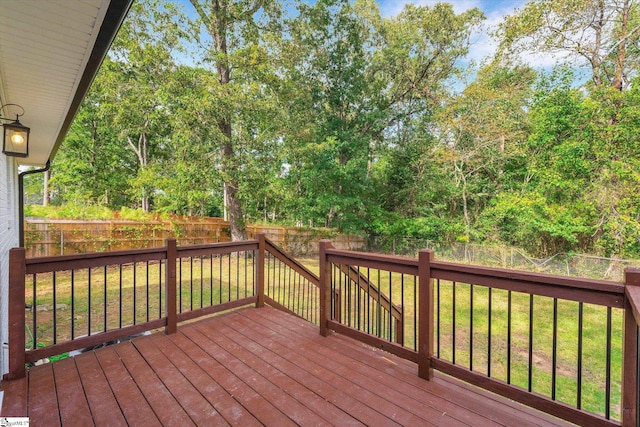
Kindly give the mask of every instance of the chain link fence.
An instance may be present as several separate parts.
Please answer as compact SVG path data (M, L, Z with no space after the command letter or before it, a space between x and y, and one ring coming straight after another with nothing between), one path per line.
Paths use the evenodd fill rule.
M444 244L424 239L400 238L393 238L377 236L367 236L365 251L413 257L417 257L418 252L423 249L430 249L434 251L436 259L444 261L543 273L617 281L623 281L625 267L640 267L640 260L630 260L600 257L591 255L560 253L547 258L537 258L530 256L518 248L502 246L489 246L465 243Z

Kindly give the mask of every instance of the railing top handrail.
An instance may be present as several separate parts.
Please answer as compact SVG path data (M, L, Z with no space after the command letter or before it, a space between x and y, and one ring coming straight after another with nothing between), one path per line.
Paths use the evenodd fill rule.
M157 261L166 259L167 246L163 247L129 250L98 252L29 258L25 259L27 274L40 273L95 267L136 262ZM212 253L228 253L257 248L258 240L247 240L238 242L229 242L194 245L183 245L177 247L178 256L183 257Z
M62 262L78 260L85 260L111 258L119 258L123 256L133 256L141 254L158 254L167 252L164 246L163 247L140 249L114 251L96 252L73 254L51 256L26 258L24 263L28 266L30 265L47 264L57 262Z
M440 261L431 261L431 273L434 278L443 278L442 273L449 272L463 273L469 275L505 279L516 281L561 287L608 293L618 295L624 295L624 284L619 282L577 277L564 276L499 268L478 266ZM377 263L389 266L408 267L415 270L417 275L418 260L413 258L382 254L376 254L330 248L326 250L327 255L347 259L364 261L368 263Z
M305 266L292 257L275 244L269 239L265 236L265 242L273 252L277 252L280 256L287 260L292 264L296 266L300 273L308 279L311 283L317 287L319 286L319 277Z
M253 239L251 240L247 240L231 242L223 242L207 244L189 245L182 245L177 247L178 256L183 257L193 255L198 255L206 253L210 251L216 251L216 253L224 252L225 253L229 252L242 251L250 249L257 249L258 240Z
M431 261L431 271L434 278L439 278L440 272L453 271L478 276L492 277L539 284L550 285L589 290L616 294L620 295L624 295L624 284L619 282L609 281L578 277L564 276L518 270L479 266L439 261Z
M371 266L377 268L385 266L388 268L394 268L394 271L418 275L418 260L413 258L374 253L370 253L337 249L333 248L326 248L326 254L335 258L346 260L361 261L360 265L367 266Z

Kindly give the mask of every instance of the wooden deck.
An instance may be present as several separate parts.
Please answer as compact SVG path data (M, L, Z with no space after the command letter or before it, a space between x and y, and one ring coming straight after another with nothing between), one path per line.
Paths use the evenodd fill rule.
M568 425L561 421L440 374L431 383L418 378L416 365L381 351L336 334L326 338L319 336L317 326L271 308L248 308L181 326L176 334L169 336L159 333L139 338L60 361L31 368L27 378L2 384L5 393L1 416L29 416L32 426L72 425L147 426L231 425L246 426L394 425L549 426Z

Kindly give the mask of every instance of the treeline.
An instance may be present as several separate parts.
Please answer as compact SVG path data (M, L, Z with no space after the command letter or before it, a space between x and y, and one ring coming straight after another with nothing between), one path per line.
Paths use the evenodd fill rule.
M432 6L407 5L396 17L382 17L374 0L319 0L314 3L240 0L216 1L194 0L183 6L158 0L136 1L54 161L49 184L51 203L93 204L190 215L220 216L226 206L234 238L242 238L247 221L326 226L371 234L423 238L438 242L462 241L501 243L519 246L534 254L580 251L610 256L640 256L640 88L634 83L640 54L638 6L627 0L532 0L492 31L499 44L498 53L477 66L466 59L485 16L475 8L459 14L446 2ZM569 64L549 70L534 69L519 60L523 54L549 55L560 52ZM588 78L582 84L575 73L587 70Z

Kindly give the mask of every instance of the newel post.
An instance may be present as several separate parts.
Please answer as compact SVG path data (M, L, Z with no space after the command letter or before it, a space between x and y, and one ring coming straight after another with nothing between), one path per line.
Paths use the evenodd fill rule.
M327 259L326 250L332 247L332 246L329 240L321 240L319 244L319 284L320 306L320 335L327 337L329 332L328 327L328 323L331 318L330 314L331 308L331 277L330 264Z
M434 258L434 253L430 250L421 250L419 254L418 272L419 276L418 327L419 331L418 338L418 373L421 378L428 380L433 379L433 369L431 366L431 358L433 353L434 343L433 339L434 333L434 313L433 280L431 277L431 263Z
M26 269L24 248L12 248L9 253L9 274L8 305L9 311L8 315L9 319L9 372L4 379L11 380L25 377L26 373L25 364L25 279Z
M265 279L266 241L264 232L257 235L258 241L258 250L256 266L256 290L257 294L256 303L256 308L264 307L265 301Z
M165 334L172 334L177 332L177 318L176 295L176 276L177 250L176 239L167 239L166 244L166 312L167 322L165 330Z
M629 289L640 286L640 269L636 268L627 268L625 271L625 287L627 291L625 295L624 339L623 350L623 367L622 390L622 426L636 426L638 411L637 405L638 397L638 335L637 330L640 320L634 314L633 308L629 300Z

